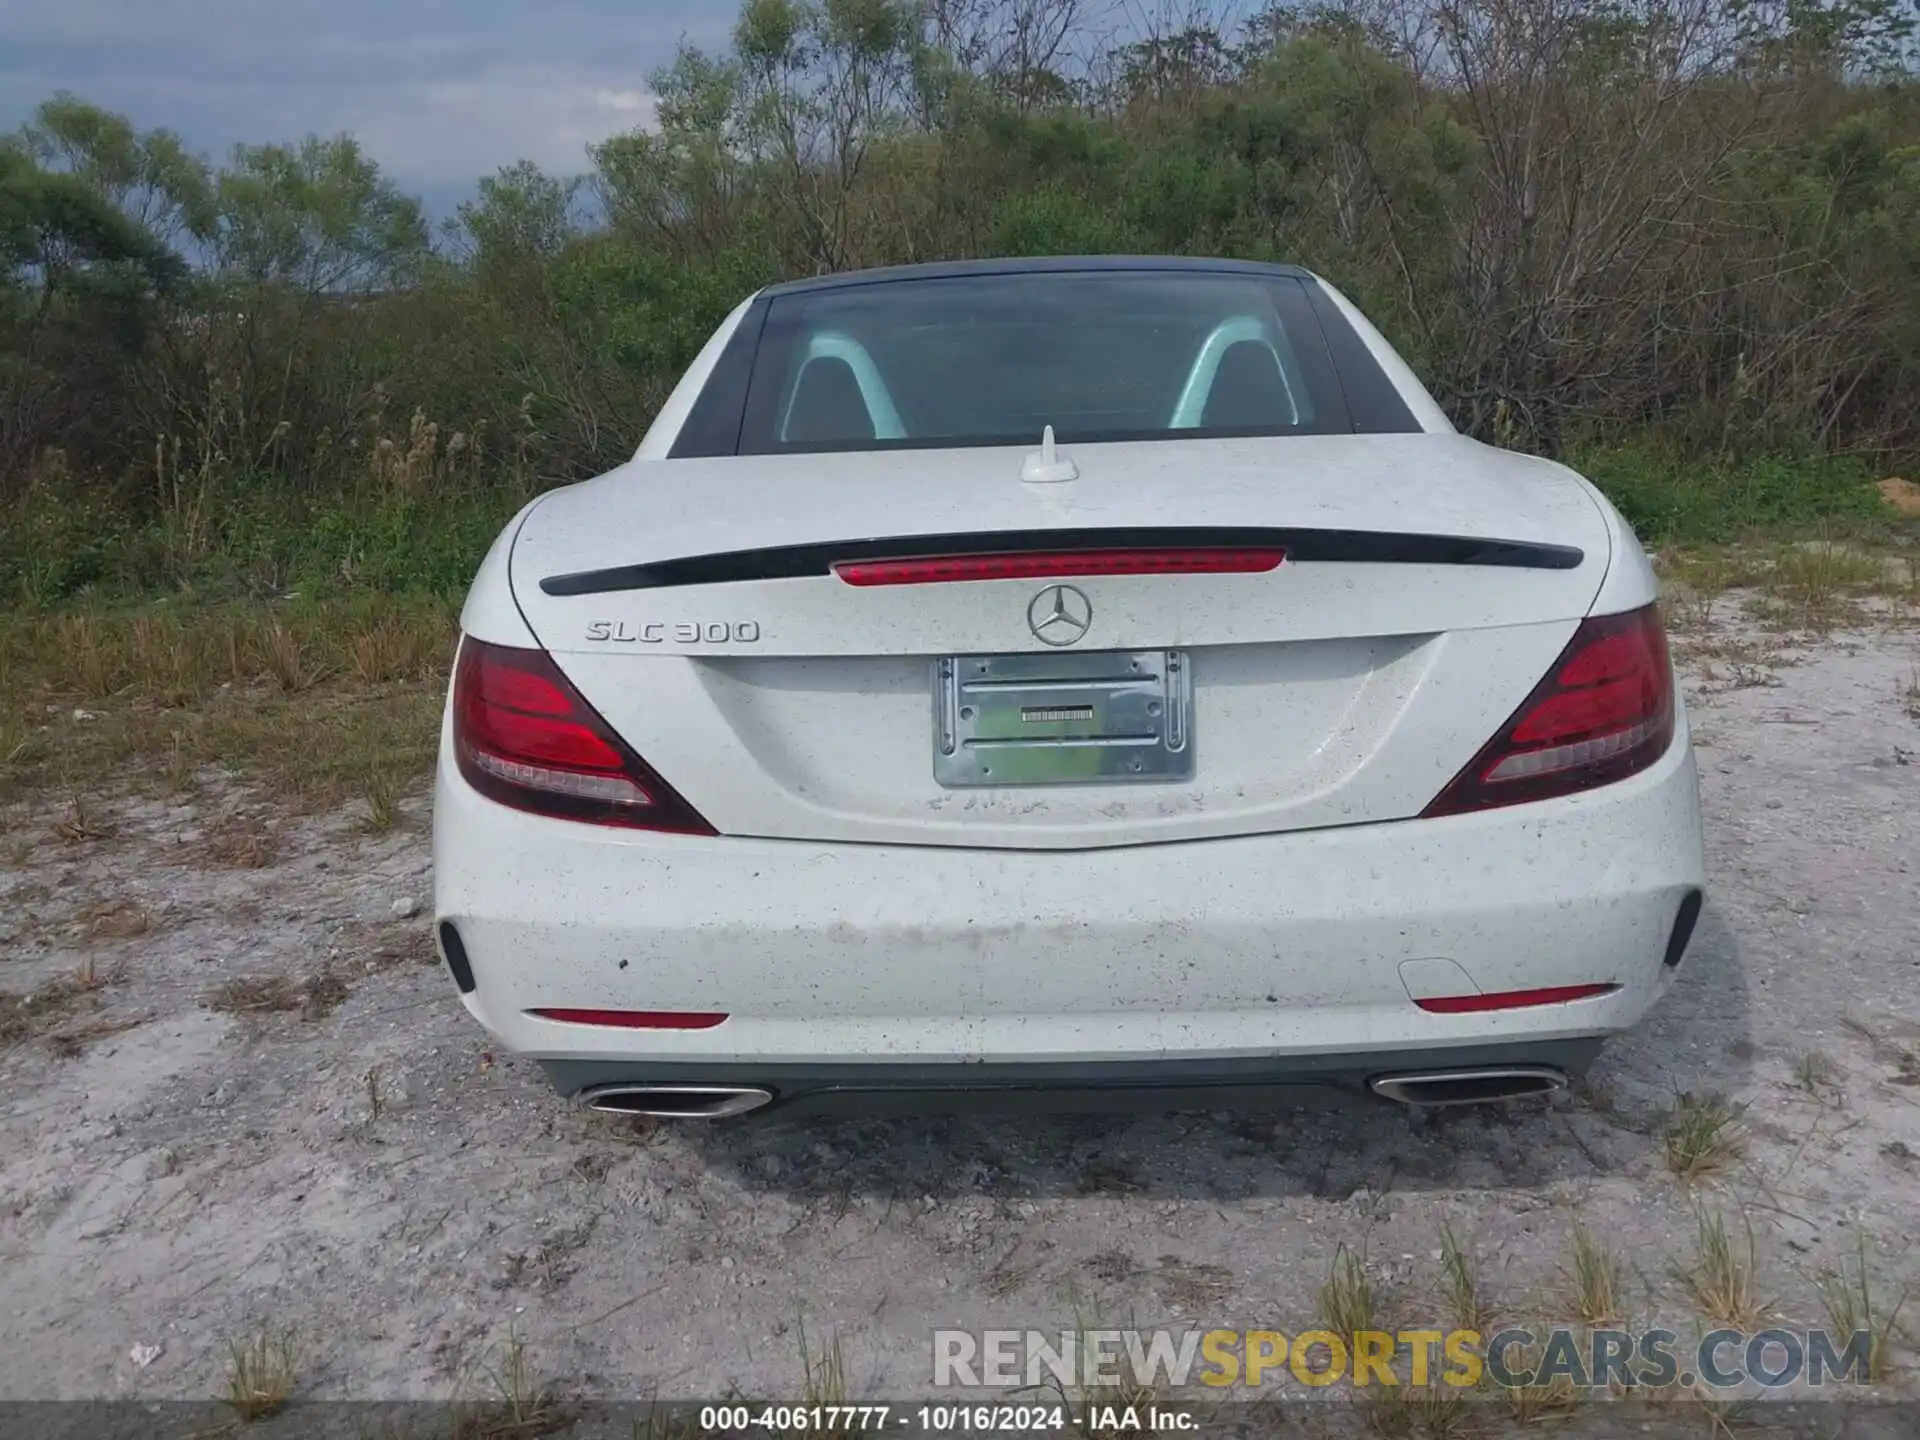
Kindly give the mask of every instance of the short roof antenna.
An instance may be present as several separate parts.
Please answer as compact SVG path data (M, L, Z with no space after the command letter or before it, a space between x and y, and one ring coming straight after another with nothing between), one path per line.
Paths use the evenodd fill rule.
M1028 483L1059 483L1078 479L1080 471L1072 458L1058 454L1052 425L1044 427L1041 449L1027 456L1022 466L1021 479Z

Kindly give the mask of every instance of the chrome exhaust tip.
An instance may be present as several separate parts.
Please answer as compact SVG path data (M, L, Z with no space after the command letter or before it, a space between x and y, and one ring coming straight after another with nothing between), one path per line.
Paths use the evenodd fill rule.
M595 1088L581 1097L590 1108L606 1113L680 1120L714 1120L743 1114L769 1104L774 1097L768 1090L750 1087L695 1085L612 1085Z
M1382 1075L1368 1082L1375 1094L1400 1104L1418 1107L1486 1103L1553 1093L1566 1087L1569 1079L1561 1070L1544 1066L1510 1066Z

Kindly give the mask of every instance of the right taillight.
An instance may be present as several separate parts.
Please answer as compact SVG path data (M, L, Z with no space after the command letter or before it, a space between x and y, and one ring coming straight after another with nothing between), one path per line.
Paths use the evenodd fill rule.
M576 691L546 651L492 645L468 637L462 640L453 683L453 743L458 770L474 789L506 806L531 813L608 825L706 835L717 832L637 757Z
M1622 779L1650 766L1668 750L1674 731L1673 677L1665 636L1655 605L1630 612L1586 619L1547 675L1501 730L1422 813L1428 818L1562 796Z

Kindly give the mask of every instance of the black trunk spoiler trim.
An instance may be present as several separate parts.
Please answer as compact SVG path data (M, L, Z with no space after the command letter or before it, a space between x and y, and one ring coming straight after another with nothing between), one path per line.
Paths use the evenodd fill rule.
M1284 548L1288 563L1412 564L1562 570L1576 569L1586 557L1580 548L1540 543L1439 535L1331 529L1154 526L975 532L844 540L723 552L551 576L539 581L542 592L557 597L830 575L833 564L858 561L1022 554L1068 550L1161 547Z

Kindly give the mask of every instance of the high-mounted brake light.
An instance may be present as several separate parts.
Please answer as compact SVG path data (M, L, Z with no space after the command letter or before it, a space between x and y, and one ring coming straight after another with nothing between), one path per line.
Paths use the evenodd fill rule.
M984 554L896 559L836 563L832 568L836 576L847 584L864 587L994 580L1119 575L1264 573L1278 568L1287 553L1279 548L1186 547L1141 549L1095 549L1052 552Z
M609 825L704 835L716 834L712 827L631 751L578 693L545 650L505 647L465 638L460 646L453 691L453 742L458 769L473 788L502 804L531 813Z
M1655 605L1630 612L1585 620L1541 683L1496 735L1422 813L1428 818L1562 796L1620 780L1651 766L1667 751L1674 733L1673 677L1664 631Z

